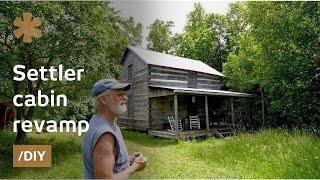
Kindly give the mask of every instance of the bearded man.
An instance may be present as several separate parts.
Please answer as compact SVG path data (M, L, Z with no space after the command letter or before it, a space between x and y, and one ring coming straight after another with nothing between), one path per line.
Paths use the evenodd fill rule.
M85 179L128 179L133 172L142 170L146 167L147 159L139 152L134 153L129 157L119 126L116 125L117 116L122 113L126 112L127 97L126 97L125 92L131 88L131 84L127 83L120 83L112 79L103 79L94 84L92 91L93 102L97 110L97 114L93 115L89 124L89 129L85 134L83 140L82 147L84 166L84 175Z

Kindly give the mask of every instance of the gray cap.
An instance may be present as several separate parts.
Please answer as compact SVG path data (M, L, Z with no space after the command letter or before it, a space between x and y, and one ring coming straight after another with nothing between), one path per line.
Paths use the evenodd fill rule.
M103 79L97 82L93 85L92 93L92 97L95 97L99 95L103 92L108 89L112 89L116 90L117 89L121 89L126 91L130 89L131 88L131 84L129 83L120 83L113 79Z

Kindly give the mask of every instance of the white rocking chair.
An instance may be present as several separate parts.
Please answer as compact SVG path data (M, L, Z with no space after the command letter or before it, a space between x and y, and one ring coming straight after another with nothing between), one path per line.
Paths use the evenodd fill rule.
M183 130L181 121L179 118L177 124L177 129L176 126L176 122L173 116L168 116L168 120L170 124L171 130L171 131L175 131L173 132L177 131L181 131Z
M190 120L190 129L200 129L200 118L199 120L198 116L189 116Z

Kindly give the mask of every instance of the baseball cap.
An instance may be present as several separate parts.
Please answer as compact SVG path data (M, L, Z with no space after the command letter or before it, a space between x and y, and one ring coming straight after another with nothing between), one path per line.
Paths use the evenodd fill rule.
M92 90L92 97L95 97L99 95L103 92L108 89L112 89L114 90L121 89L125 91L129 90L131 88L131 84L129 83L120 83L113 79L102 79L94 84Z

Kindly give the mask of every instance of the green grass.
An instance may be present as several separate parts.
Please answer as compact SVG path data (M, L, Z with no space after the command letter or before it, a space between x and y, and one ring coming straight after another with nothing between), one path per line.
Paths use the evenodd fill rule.
M320 142L319 138L303 133L296 131L290 132L283 130L266 130L253 134L243 134L239 136L230 138L224 140L211 138L186 141L157 139L137 132L124 131L123 134L130 153L136 151L142 151L148 158L148 164L146 170L134 174L132 178L320 178ZM71 133L55 133L29 134L27 144L51 144L53 152L53 168L12 168L12 143L14 142L15 134L5 131L0 131L0 178L7 178L83 178L83 170L80 140L82 139Z

